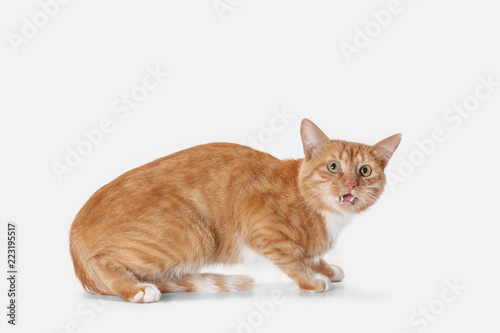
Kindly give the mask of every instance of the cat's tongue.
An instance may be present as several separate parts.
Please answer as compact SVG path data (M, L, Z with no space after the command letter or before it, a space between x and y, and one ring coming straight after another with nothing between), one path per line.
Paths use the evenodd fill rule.
M342 200L347 202L351 202L351 204L354 199L356 197L351 194L347 194L343 196L342 195Z

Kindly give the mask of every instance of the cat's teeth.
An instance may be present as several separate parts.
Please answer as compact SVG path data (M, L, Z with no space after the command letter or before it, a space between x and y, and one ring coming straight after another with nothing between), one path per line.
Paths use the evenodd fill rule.
M349 201L352 203L356 197L353 196Z

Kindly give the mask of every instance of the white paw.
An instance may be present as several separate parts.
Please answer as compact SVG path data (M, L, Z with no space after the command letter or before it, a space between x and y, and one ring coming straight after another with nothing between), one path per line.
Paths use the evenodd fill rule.
M319 275L318 278L322 279L324 281L325 285L325 289L322 291L327 291L331 289L332 284L329 278L323 275Z
M340 267L335 265L331 265L332 269L335 271L335 275L332 279L331 281L334 282L338 282L344 279L345 275L343 271Z
M161 297L161 293L155 285L151 284L143 284L142 287L144 287L144 291L141 291L136 294L133 299L133 302L138 303L148 303L155 302L159 301Z
M314 277L316 278L323 281L325 285L325 288L322 290L306 290L306 292L313 293L322 292L327 291L331 289L332 284L329 278L321 274L319 274Z

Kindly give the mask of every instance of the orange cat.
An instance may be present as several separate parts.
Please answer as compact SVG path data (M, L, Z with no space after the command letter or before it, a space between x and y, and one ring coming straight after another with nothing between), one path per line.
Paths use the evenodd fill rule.
M172 154L125 173L96 192L76 216L70 232L70 248L76 274L87 291L107 295L117 295L132 302L153 302L159 300L162 292L188 291L219 291L248 290L254 286L251 277L200 273L201 267L213 264L235 264L244 261L245 254L251 251L270 260L291 278L303 291L318 292L328 290L333 282L342 280L344 274L340 267L327 264L322 257L333 245L339 232L350 220L351 216L372 206L383 191L385 183L384 169L401 140L399 133L371 146L362 144L330 139L309 120L304 119L300 127L305 156L302 160L280 160L268 154L241 145L226 143L215 143L198 146Z

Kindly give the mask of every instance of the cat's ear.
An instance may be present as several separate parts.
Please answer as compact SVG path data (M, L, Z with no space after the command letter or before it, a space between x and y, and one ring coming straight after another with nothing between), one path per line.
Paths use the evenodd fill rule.
M304 118L301 123L300 131L305 155L307 160L312 157L314 151L318 150L324 143L330 141L330 140L313 122L309 120Z
M387 165L390 159L400 143L402 138L402 134L398 133L381 141L374 145L374 147L378 152L382 158L384 165Z

